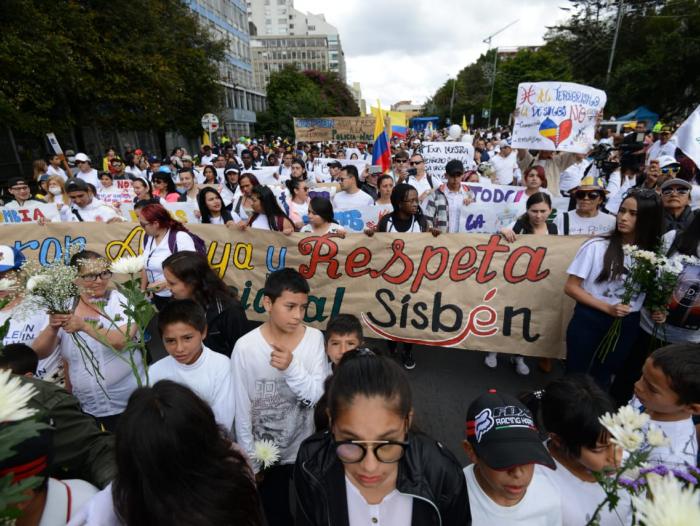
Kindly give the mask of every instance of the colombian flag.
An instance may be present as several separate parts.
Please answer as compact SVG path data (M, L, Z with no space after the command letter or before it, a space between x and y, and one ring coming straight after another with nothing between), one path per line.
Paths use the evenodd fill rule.
M391 156L389 148L389 142L384 127L384 119L381 107L378 103L379 110L375 118L374 141L372 160L372 164L381 166L383 172L387 172L391 166Z

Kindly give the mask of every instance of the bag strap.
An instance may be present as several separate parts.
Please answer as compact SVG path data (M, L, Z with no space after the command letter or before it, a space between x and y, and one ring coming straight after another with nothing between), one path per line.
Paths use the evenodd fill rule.
M77 217L78 221L83 222L84 222L84 220L77 209L73 209L72 207L72 213Z
M569 235L570 225L570 217L568 212L563 213L563 234L565 235Z

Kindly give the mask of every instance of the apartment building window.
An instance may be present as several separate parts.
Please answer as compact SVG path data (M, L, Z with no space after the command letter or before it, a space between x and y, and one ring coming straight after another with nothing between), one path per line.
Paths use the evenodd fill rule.
M308 28L309 31L315 31L315 26L309 25Z
M278 20L278 24L282 25L286 24L286 19L284 18L279 18Z

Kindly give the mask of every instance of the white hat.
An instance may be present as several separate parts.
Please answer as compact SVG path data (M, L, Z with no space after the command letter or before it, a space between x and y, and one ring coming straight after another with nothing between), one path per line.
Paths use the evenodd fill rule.
M84 153L80 152L75 155L75 161L78 162L91 162L90 158Z
M662 168L668 166L672 164L680 164L674 157L667 155L662 155L664 156L660 156L657 160L659 164L659 167Z

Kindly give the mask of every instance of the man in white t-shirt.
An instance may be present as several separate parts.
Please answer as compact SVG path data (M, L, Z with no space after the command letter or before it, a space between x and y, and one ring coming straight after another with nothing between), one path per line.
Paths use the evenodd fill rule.
M409 175L406 183L411 185L416 189L421 207L424 211L429 196L442 182L434 178L426 172L424 159L422 155L416 152L411 155L409 165L411 169L415 170L415 174Z
M74 177L81 179L97 188L100 186L99 183L98 172L91 165L91 159L84 153L80 152L76 154L75 159L78 170Z
M333 201L333 205L334 211L352 210L361 207L370 206L374 204L372 197L360 189L360 184L359 175L357 169L354 165L348 165L342 168L340 176L338 180L341 186L341 191L335 194Z
M497 155L491 156L489 161L496 174L496 184L509 185L517 182L516 179L518 171L517 154L512 150L510 139L507 139L500 142L500 150Z
M659 139L650 146L647 152L646 163L647 165L651 160L658 159L663 156L667 156L674 157L677 146L671 139L671 129L667 126L663 126L659 135Z
M215 160L218 155L212 152L211 146L205 144L202 148L203 155L201 156L200 161L201 165L206 165L213 164L214 158ZM191 156L189 160L192 160Z
M263 306L268 315L267 322L237 340L231 356L236 408L235 429L238 443L253 462L255 471L259 472L262 466L254 454L256 442L265 439L274 442L279 450L279 462L266 470L259 488L263 502L273 502L272 506L265 506L269 526L293 524L290 509L289 495L291 476L301 442L314 433L314 407L324 392L323 383L331 371L326 357L323 334L317 329L307 326L303 323L308 303L309 286L307 282L295 269L285 268L269 274L264 286Z
M558 214L555 221L559 235L585 235L589 236L604 235L615 230L616 220L615 216L605 213L600 210L605 199L606 190L602 179L587 175L571 193L576 201L576 209Z
M66 193L71 200L71 206L69 211L61 216L62 221L99 222L104 222L109 223L122 221L122 218L117 213L115 209L105 204L92 195L87 183L81 179L73 178L66 183L65 187Z
M535 469L536 463L555 470L555 464L542 442L530 412L520 401L509 395L499 393L492 389L472 402L467 412L465 450L472 463L464 469L467 485L473 526L514 526L524 524L535 524L543 526L562 526L561 500L557 488L541 473Z

